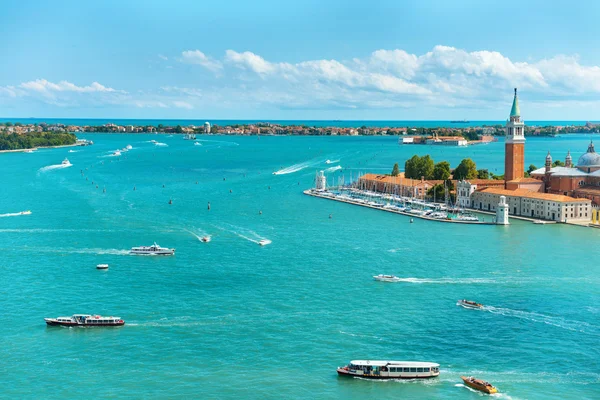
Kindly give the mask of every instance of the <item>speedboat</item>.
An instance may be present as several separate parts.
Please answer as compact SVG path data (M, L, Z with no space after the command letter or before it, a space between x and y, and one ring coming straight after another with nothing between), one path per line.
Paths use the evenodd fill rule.
M326 164L331 164L332 162L332 161L328 159L328 160L325 161Z
M25 210L27 211L22 211L18 213L21 215L30 215L32 212L29 210Z
M109 266L108 264L98 264L96 267L96 269L102 270L106 270L110 267Z
M263 239L258 242L258 244L261 246L265 246L272 243L272 241L267 239Z
M424 379L439 376L439 364L428 362L402 361L368 360L354 360L344 367L337 367L337 373L342 376L358 377L368 379Z
M120 150L115 150L117 151L114 151L112 155L115 156L121 156L121 154Z
M130 254L135 255L174 255L175 249L164 248L160 247L156 242L149 246L144 246L134 247L130 250Z
M125 148L128 150L131 150L133 147L132 146L128 144Z
M396 282L400 281L400 278L394 275L388 275L380 274L372 277L377 281L388 282Z
M105 317L98 315L76 314L70 317L45 318L45 321L48 326L58 326L73 327L77 326L86 327L121 326L126 323L119 317Z
M202 146L202 144L201 143L196 141L195 143L194 141L194 145L197 146Z
M199 240L205 243L207 243L211 241L211 236L208 235L203 237Z
M61 165L70 166L72 165L68 159L66 158L62 161Z
M482 309L483 307L483 305L479 303L473 301L462 299L464 300L459 300L456 304L465 308L472 309Z
M155 144L158 143L156 140L150 140L150 142Z
M31 149L28 149L23 152L28 153L32 153L35 151Z
M466 385L476 390L478 390L488 394L493 394L498 392L496 387L487 382L473 377L469 377L461 376L461 378Z

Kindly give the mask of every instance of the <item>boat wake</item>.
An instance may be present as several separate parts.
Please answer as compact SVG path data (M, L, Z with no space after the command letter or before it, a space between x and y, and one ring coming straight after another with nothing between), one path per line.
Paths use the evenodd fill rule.
M596 335L600 336L600 327L582 321L568 320L562 317L547 315L539 313L519 310L515 310L506 308L489 306L483 306L482 310L495 314L527 320L533 322L541 323L552 326L572 331Z
M338 160L326 160L325 163L328 164L332 164L336 163L340 161L340 159L336 159Z
M72 166L72 164L58 164L56 165L52 165L40 168L38 171L39 172L45 172L58 169L62 169L67 168Z
M419 284L491 284L500 283L497 281L492 279L482 278L436 278L438 279L420 278L409 277L407 278L398 278L397 282L401 282Z
M107 255L129 255L131 251L120 249L112 249L90 248L36 248L36 251L41 252L53 253L74 254L84 254Z
M324 170L324 172L333 172L339 170L343 169L341 168L343 167L339 165L337 166L331 167Z
M227 224L230 228L218 227L217 228L222 230L233 234L239 237L259 245L266 245L271 243L271 240L268 239L249 229L236 226L235 225Z
M22 211L24 212L10 213L0 214L0 218L6 217L10 217L26 215L30 215L32 213L29 211Z
M156 142L155 145L155 146L164 147L168 147L168 144L160 142Z
M322 162L322 160L311 160L296 164L285 168L283 168L273 173L275 175L283 175L297 172L302 170L308 167L316 165Z
M198 239L198 241L204 242L203 238L206 237L211 238L211 235L204 231L199 229L195 229L199 234L187 229L184 229L184 230L192 235L196 238Z

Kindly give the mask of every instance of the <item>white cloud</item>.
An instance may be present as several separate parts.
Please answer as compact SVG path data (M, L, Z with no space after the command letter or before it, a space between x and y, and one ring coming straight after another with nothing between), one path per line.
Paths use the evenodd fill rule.
M114 88L106 87L97 82L94 82L88 86L79 86L67 81L61 81L57 83L50 82L44 79L36 79L38 80L21 83L18 87L31 91L43 93L60 92L92 93L95 92L115 92Z
M218 72L222 69L222 65L220 61L215 60L207 56L199 50L190 50L182 52L182 56L181 61L185 63L191 64L195 64L200 65L209 70L214 72Z
M167 61L168 59L168 57L161 54L158 54L158 57L163 60Z
M183 101L173 101L174 106L178 108L189 109L193 109L194 107L193 105L187 102Z

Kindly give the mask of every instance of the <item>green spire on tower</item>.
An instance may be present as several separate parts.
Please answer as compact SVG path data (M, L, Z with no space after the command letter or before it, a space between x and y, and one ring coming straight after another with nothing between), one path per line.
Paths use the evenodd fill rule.
M520 115L520 111L517 94L517 88L515 88L514 91L515 92L514 97L513 103L511 111L510 117L519 117Z

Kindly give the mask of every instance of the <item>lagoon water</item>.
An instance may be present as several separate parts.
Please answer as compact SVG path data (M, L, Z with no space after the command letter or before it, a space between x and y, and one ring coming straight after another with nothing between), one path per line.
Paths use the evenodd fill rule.
M461 385L460 375L474 375L496 384L503 398L522 399L549 398L576 399L600 397L600 246L600 230L560 225L538 225L517 221L508 227L456 225L417 220L411 225L407 217L306 196L301 191L312 186L315 170L343 166L327 175L331 183L368 171L384 172L416 153L451 162L454 168L463 157L472 157L482 169L503 173L503 142L462 148L399 145L394 137L202 137L198 147L176 135L81 135L97 144L86 148L40 150L32 154L1 154L2 195L0 199L0 382L4 382L2 396L24 398L104 397L119 398L362 399L433 398L477 399L482 396ZM377 382L337 377L335 369L353 359L430 360L441 364L441 377L427 381ZM560 159L570 148L575 160L586 148L590 137L577 135L527 140L525 162L542 166L547 150ZM46 328L43 318L75 313L95 313L120 316L128 323L123 328L93 329ZM128 248L154 242L177 249L174 258L128 256ZM487 304L484 311L466 310L455 305L463 297ZM375 282L371 277L382 272L406 278L398 283ZM134 148L120 157L110 157L111 151L131 144ZM46 168L60 163L67 156L74 166L67 168ZM211 243L201 243L197 236L212 234ZM109 271L95 270L98 263L109 263ZM266 247L256 245L262 238L273 241ZM32 215L9 215L31 209ZM155 147L151 138L168 145Z

